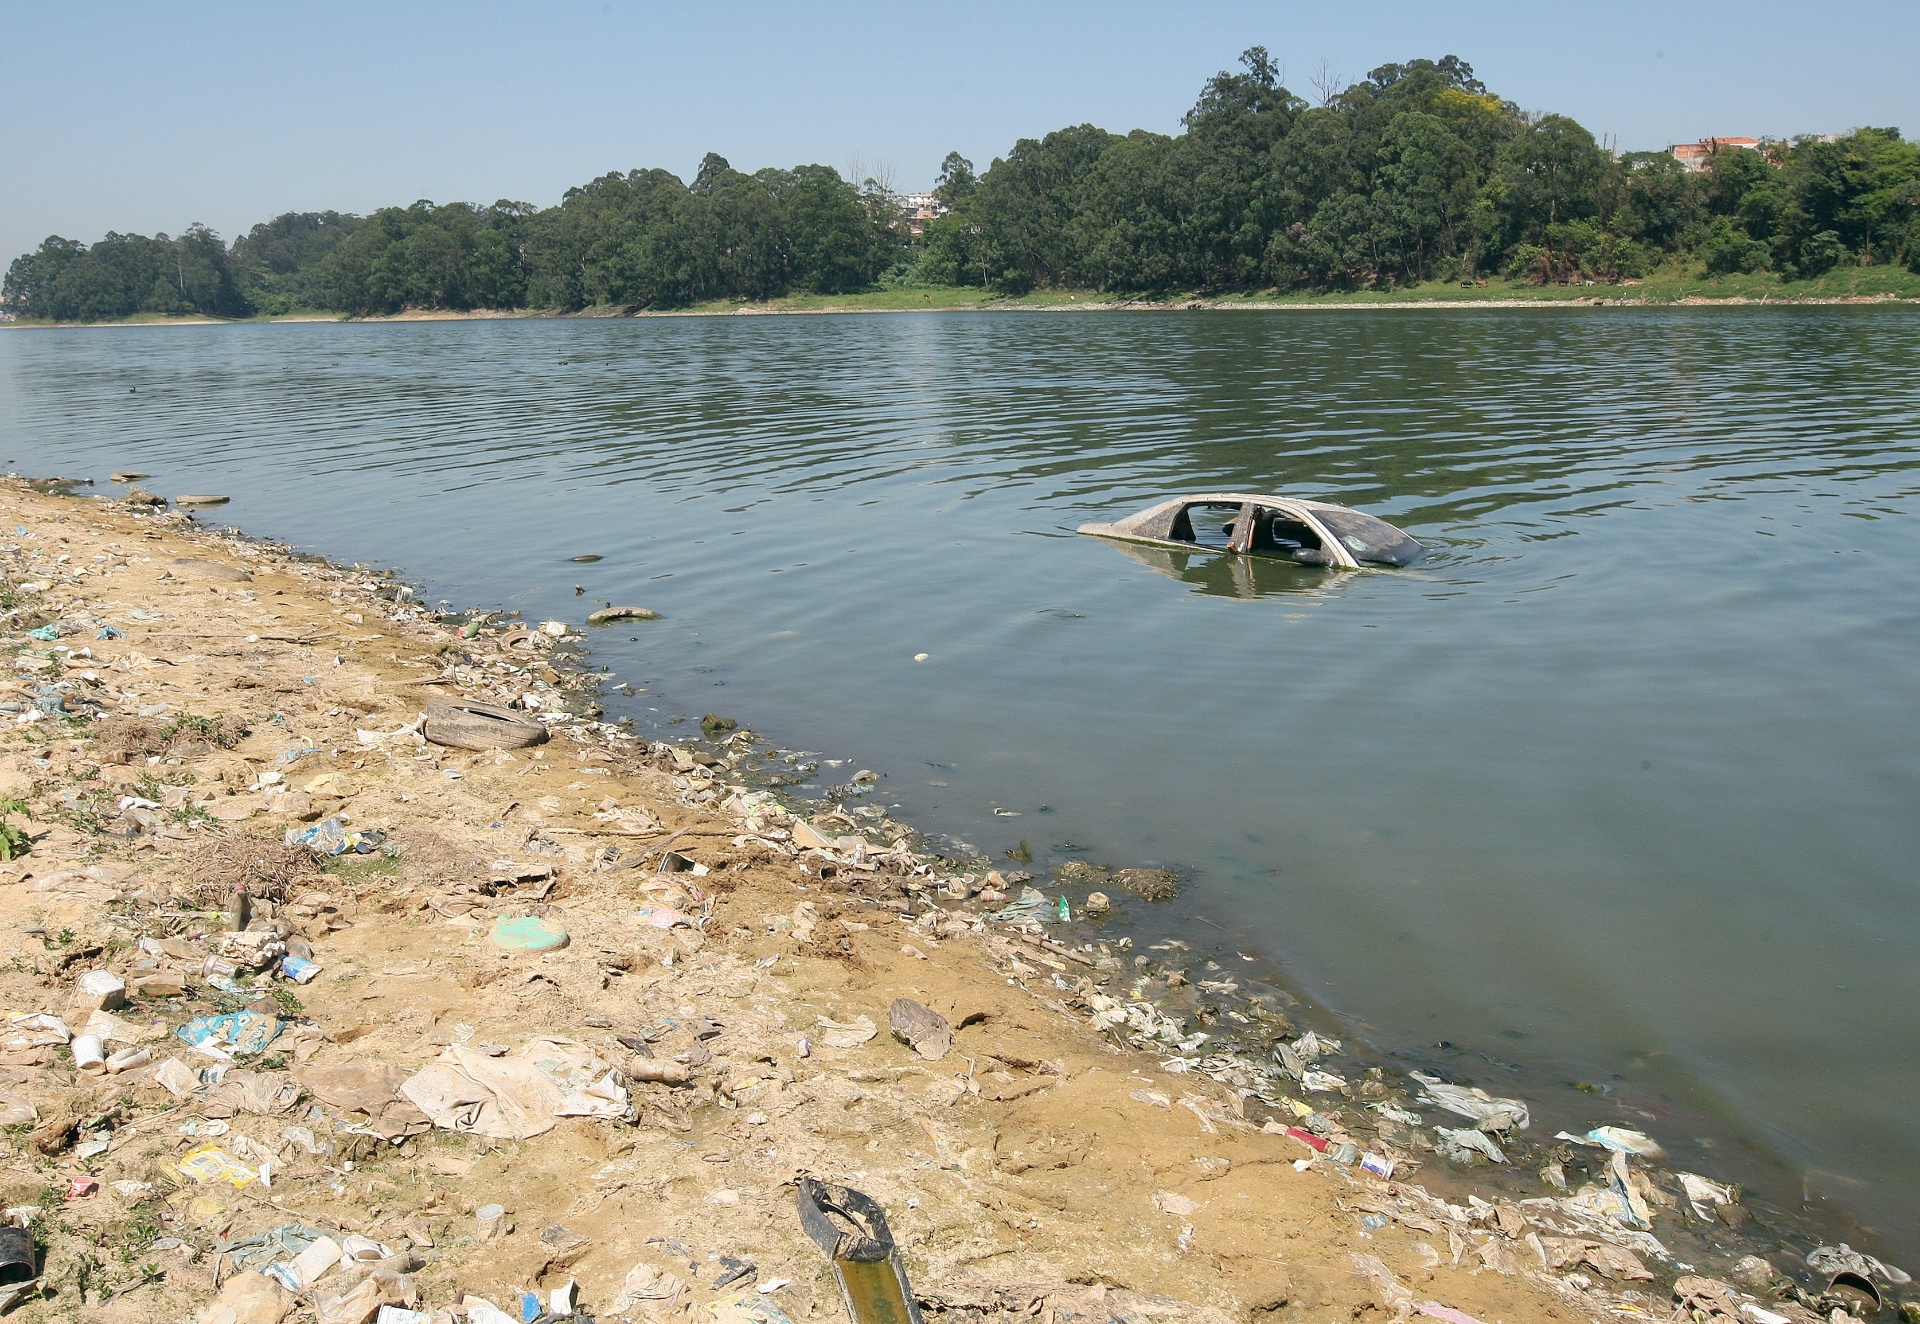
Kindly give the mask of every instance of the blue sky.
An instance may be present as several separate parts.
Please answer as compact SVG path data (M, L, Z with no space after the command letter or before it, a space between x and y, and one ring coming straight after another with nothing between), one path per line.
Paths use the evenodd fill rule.
M704 151L716 150L742 169L812 162L890 171L901 189L928 187L944 153L957 148L983 168L1016 139L1074 123L1173 131L1204 79L1256 42L1268 46L1300 92L1322 65L1351 81L1381 63L1456 52L1498 93L1529 109L1563 111L1630 150L1713 134L1786 135L1890 124L1920 134L1920 5L1910 0L1558 3L1338 3L1263 0L1176 4L1028 0L1024 3L661 4L562 0L544 5L0 3L0 262L54 233L91 242L108 230L173 233L199 220L228 236L281 211L508 198L549 205L569 186L610 170L659 165L689 177Z

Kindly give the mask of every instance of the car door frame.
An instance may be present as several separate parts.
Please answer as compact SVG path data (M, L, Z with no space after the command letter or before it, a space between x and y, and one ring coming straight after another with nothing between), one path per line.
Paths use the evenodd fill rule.
M1248 502L1247 510L1264 509L1283 514L1300 521L1318 534L1332 564L1342 568L1357 569L1362 568L1360 563L1329 528L1319 520L1308 505L1283 498Z

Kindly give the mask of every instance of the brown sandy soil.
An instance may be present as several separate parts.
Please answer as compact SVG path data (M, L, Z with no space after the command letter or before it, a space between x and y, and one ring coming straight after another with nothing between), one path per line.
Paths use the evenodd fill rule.
M152 1062L114 1075L77 1072L70 1049L0 1023L0 1107L14 1107L0 1146L0 1194L43 1241L45 1292L12 1312L21 1321L224 1320L208 1304L238 1273L223 1245L290 1222L369 1237L391 1252L383 1274L343 1267L273 1309L361 1324L381 1301L451 1313L471 1294L519 1315L518 1290L578 1282L578 1301L598 1318L749 1320L758 1283L793 1321L844 1317L823 1257L796 1225L793 1181L808 1173L863 1189L884 1205L928 1320L1348 1320L1441 1303L1488 1322L1669 1314L1673 1265L1647 1260L1652 1282L1542 1202L1450 1202L1318 1156L1237 1090L1095 1031L1086 1010L1105 988L1124 1006L1136 963L1119 944L1057 943L978 922L992 908L870 811L803 824L728 781L744 732L701 751L650 744L584 717L562 718L544 746L474 753L423 743L411 726L430 696L533 697L548 714L585 704L550 655L553 637L505 621L468 639L414 610L390 583L98 500L45 495L0 483L0 613L19 706L54 679L90 718L0 716L0 795L26 799L32 850L0 869L0 1011L88 1020L74 990L85 971L112 970L132 987L107 1051L146 1046ZM524 1139L440 1129L396 1086L452 1050L509 1063L536 1037L613 1079L616 1118L565 1116ZM310 952L323 973L304 986L260 975L221 991L204 957L233 947L222 916L233 880L252 872L255 938ZM171 1033L195 1015L249 1007L286 1022L278 1038L210 1085L191 1074L222 1063ZM405 849L328 858L278 843L326 815ZM946 1018L952 1047L924 1057L889 1034L889 1007L902 997ZM500 918L541 917L571 938L545 954L502 950L489 935ZM189 1149L210 1143L271 1182L201 1183L178 1166ZM671 906L698 920L703 927L651 928L642 908ZM707 872L658 872L666 846ZM475 1210L497 1202L505 1223L483 1238ZM720 1292L725 1255L757 1267ZM1333 1102L1393 1097L1375 1078ZM1682 1217L1662 1179L1658 1231ZM23 634L54 620L68 628L56 646ZM656 1294L621 1304L629 1282Z

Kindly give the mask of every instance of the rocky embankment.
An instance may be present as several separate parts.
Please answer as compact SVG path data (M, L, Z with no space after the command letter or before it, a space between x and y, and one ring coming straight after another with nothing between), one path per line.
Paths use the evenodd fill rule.
M928 852L876 807L790 807L736 777L754 741L720 720L687 745L649 742L602 720L565 659L567 626L436 619L391 580L210 532L155 507L45 494L9 480L0 494L0 629L12 682L0 708L6 863L0 866L0 1105L2 1303L22 1321L499 1321L548 1313L637 1320L832 1321L845 1315L827 1262L795 1220L795 1181L809 1174L864 1190L885 1208L926 1320L1349 1320L1370 1312L1482 1321L1695 1315L1805 1324L1850 1298L1812 1299L1734 1240L1738 1194L1593 1143L1559 1144L1531 1196L1437 1198L1408 1178L1427 1163L1470 1176L1526 1126L1525 1105L1452 1085L1340 1068L1338 1049L1257 1000L1234 1004L1235 1049L1182 1013L1175 992L1228 996L1233 982L1055 922L1054 899Z

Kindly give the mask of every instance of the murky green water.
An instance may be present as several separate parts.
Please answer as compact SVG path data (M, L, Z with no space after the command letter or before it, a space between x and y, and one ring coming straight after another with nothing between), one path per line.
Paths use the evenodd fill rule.
M1174 865L1195 881L1165 920L1271 960L1380 1047L1537 1100L1537 1125L1638 1124L1705 1173L1745 1179L1778 1205L1837 1205L1870 1225L1853 1234L1897 1257L1919 1259L1920 1110L1916 1106L1920 710L1919 321L1910 309L1800 309L835 317L97 330L0 334L0 456L24 472L152 470L157 491L231 491L223 519L340 557L400 565L442 597L578 618L595 599L657 607L666 621L598 635L597 657L649 692L632 702L646 718L720 710L778 741L884 773L879 793L917 822L1000 852L1025 839L1037 857ZM1070 532L1186 489L1295 492L1355 503L1405 526L1434 550L1417 570L1344 574L1127 551Z

